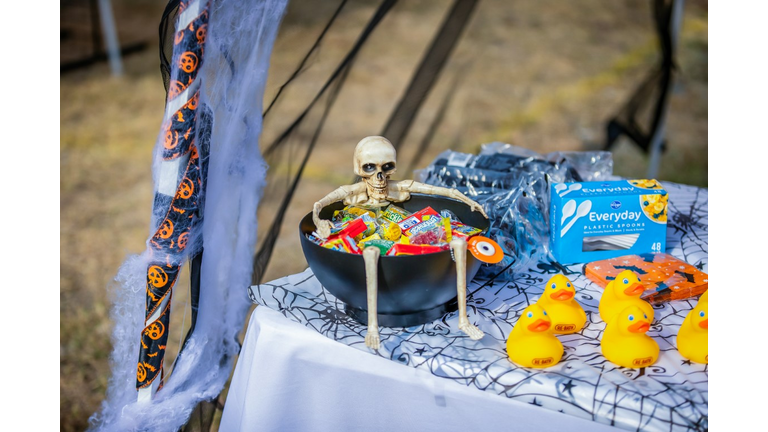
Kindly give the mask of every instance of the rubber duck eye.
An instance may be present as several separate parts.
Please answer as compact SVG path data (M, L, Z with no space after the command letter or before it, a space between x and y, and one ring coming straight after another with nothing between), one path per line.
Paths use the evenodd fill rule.
M551 286L551 289L555 289L556 288L556 284L554 282Z
M629 315L628 318L629 321L633 321L634 320L634 316L633 315Z
M623 278L623 282L624 284L628 284L629 282L629 280L625 278L624 280Z
M528 312L527 315L528 318L532 318L533 317L533 313L532 312Z
M704 311L700 311L699 315L700 317L704 317L705 316L705 312Z
M569 288L572 286L570 285L572 284L568 283L565 285Z
M547 312L545 311L543 311L543 315L546 316L547 316Z
M645 320L646 319L648 318L646 314L644 313L643 315Z

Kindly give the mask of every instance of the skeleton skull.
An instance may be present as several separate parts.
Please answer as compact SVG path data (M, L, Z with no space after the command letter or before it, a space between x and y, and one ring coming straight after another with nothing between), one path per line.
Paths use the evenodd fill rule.
M369 196L379 199L384 199L387 194L387 189L389 177L396 172L396 151L394 147L386 138L378 136L371 136L363 139L357 144L354 154L354 172L363 179L367 186Z

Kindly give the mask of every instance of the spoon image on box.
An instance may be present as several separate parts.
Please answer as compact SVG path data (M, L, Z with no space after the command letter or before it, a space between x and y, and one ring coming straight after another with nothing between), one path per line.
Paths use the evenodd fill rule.
M561 197L562 197L569 193L573 191L580 190L582 187L583 186L579 183L574 183L570 185L566 191L561 194L558 195Z
M563 207L563 212L561 221L561 225L564 224L565 220L569 217L573 215L576 210L576 204L575 200L572 199L565 203Z
M574 224L578 219L588 214L591 209L592 204L590 200L588 200L583 202L579 205L577 210L576 215L566 226L561 233L562 238Z
M560 192L561 192L568 188L567 187L565 184L561 183L555 185L555 189L556 193L560 194Z

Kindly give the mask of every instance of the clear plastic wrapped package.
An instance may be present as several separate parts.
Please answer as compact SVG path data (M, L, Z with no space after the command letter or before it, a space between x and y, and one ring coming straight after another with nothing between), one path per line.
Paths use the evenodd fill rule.
M437 156L428 167L415 172L415 179L428 184L455 188L482 204L491 221L488 236L495 240L504 250L504 259L498 264L483 267L478 275L491 276L503 271L510 277L514 272L526 269L537 261L543 259L551 260L548 243L549 229L549 183L556 182L594 181L612 178L613 163L611 153L602 151L568 152L555 152L542 155L527 149L498 142L482 145L480 153L476 155L448 150Z

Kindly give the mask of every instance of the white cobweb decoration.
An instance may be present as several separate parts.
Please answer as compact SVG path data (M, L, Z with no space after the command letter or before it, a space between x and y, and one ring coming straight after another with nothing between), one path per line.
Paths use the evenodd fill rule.
M242 328L250 303L246 293L250 283L256 239L256 211L265 182L266 166L259 149L259 139L262 127L262 102L271 51L288 0L244 1L217 0L211 2L203 65L197 78L201 80L200 107L208 109L213 120L211 133L202 235L205 252L201 268L200 303L195 329L163 387L149 403L137 402L136 371L140 340L145 318L146 273L150 258L148 252L129 257L121 267L113 285L113 351L111 357L112 374L102 409L90 418L92 430L179 430L186 422L198 402L214 399L224 388L238 350L237 335ZM159 153L162 137L158 136L152 176L158 181ZM174 290L187 288L179 285Z

